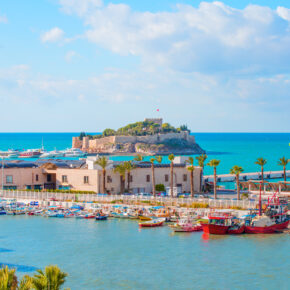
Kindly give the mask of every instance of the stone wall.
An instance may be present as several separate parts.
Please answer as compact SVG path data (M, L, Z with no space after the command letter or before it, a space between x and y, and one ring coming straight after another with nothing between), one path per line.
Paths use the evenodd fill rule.
M77 137L73 137L73 141L72 148L79 148L85 151L99 151L104 149L109 144L126 144L131 143L133 144L138 143L153 144L165 142L171 139L182 139L187 141L192 144L195 144L195 140L194 136L190 136L188 132L184 131L185 132L176 133L158 134L146 136L112 136L89 140L89 137L84 137L82 141Z

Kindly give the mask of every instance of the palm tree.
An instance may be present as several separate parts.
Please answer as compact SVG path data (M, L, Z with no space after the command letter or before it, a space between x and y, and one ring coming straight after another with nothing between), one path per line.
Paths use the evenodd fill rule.
M127 173L127 184L128 192L130 192L130 188L131 176L131 172L135 167L132 163L131 161L128 161L124 162L124 165L126 169Z
M151 168L152 180L152 189L153 195L155 198L156 194L155 181L154 163L156 160L155 158L151 158L150 160L151 164Z
M108 159L105 157L99 157L98 160L95 161L95 164L100 166L102 169L103 181L102 185L103 189L103 193L106 193L106 169L108 165Z
M175 157L174 154L170 154L168 157L168 158L170 162L170 185L171 197L173 197L173 170L174 166L173 161Z
M187 169L190 173L190 182L191 192L191 196L194 197L194 170L195 168L193 164L194 164L194 159L193 157L189 157L188 160L185 161L191 165L187 167Z
M115 167L114 170L115 173L119 173L120 177L120 193L123 194L124 192L125 183L126 173L126 168L124 164L125 163L121 163Z
M138 154L138 155L134 157L134 161L140 162L143 161L144 158L143 157L141 154Z
M240 200L240 188L239 177L240 173L242 173L244 171L242 167L236 165L234 166L230 169L230 174L234 174L236 177L237 194L237 199Z
M9 269L7 265L5 268L1 268L0 271L0 289L6 290L6 289L16 290L17 288L17 284L18 284L16 275L15 274L16 269Z
M38 290L59 290L60 288L65 282L68 275L67 273L63 272L56 266L51 265L53 266L49 266L45 267L44 273L42 270L37 270L37 272L32 278L32 283L35 289Z
M278 164L279 166L283 166L284 176L284 181L286 184L286 177L287 179L286 174L286 166L288 165L289 161L289 159L287 159L284 157L283 157L279 159Z
M264 166L266 165L267 161L266 159L262 158L258 158L256 162L254 163L256 164L260 166L261 166L261 172L262 186L264 183Z
M206 165L213 167L214 171L214 199L217 199L217 178L216 169L219 164L220 164L220 160L213 159Z
M33 286L32 277L31 277L27 275L25 275L20 282L20 284L17 289L18 290L29 290L33 289Z
M207 155L205 154L203 154L196 157L196 158L198 162L199 167L201 168L200 175L200 185L202 189L203 174L205 165L205 160L207 159Z

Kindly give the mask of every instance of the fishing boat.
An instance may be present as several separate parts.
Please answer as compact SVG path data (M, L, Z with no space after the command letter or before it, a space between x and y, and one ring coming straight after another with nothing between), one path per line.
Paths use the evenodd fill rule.
M232 218L229 214L221 212L217 212L215 213L211 213L208 217L209 220L208 223L201 223L204 233L210 234L221 235L225 235L230 227L231 225L231 218Z
M97 220L107 220L108 216L106 215L101 214L97 214L95 218Z
M203 229L201 225L199 224L194 224L190 218L186 217L181 219L176 223L176 224L172 226L174 232L193 232L202 231Z
M152 219L152 217L141 215L138 216L139 220L144 221L151 221Z
M147 221L139 223L139 227L158 227L163 226L164 222L165 222L165 218L156 218L158 219L154 219L150 221Z
M246 225L245 228L245 232L251 234L267 234L276 233L287 228L289 224L289 220L287 216L288 208L288 202L287 200L277 196L275 194L270 198L268 198L268 202L264 211L262 213L261 198L259 204L259 214L253 218L249 220L249 219L245 221Z

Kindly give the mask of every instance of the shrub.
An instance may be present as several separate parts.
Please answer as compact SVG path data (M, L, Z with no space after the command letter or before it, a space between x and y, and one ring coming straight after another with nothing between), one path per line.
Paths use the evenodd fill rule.
M165 187L164 184L156 184L155 187L156 191L164 192L165 191Z

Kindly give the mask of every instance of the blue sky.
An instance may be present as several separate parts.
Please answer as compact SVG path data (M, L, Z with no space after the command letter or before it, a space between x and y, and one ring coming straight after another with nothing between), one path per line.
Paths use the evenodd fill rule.
M117 128L127 123L150 117L159 116L176 126L185 123L195 132L290 132L290 121L290 7L289 1L252 1L236 0L215 2L211 1L167 0L152 1L114 0L110 1L92 0L16 0L0 2L0 97L2 110L0 118L2 132L29 132L100 131L107 127Z

